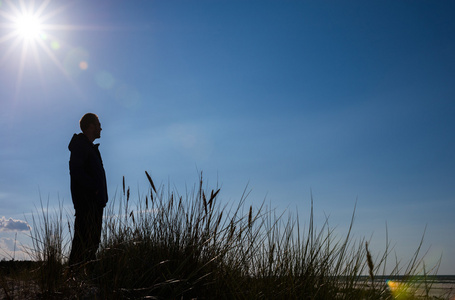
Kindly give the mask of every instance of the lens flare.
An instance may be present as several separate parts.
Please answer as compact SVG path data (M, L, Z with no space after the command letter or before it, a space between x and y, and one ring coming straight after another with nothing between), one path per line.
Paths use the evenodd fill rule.
M129 85L125 84L120 84L122 85L117 86L115 90L115 99L121 103L121 104L130 109L136 108L140 106L141 100L141 94L133 87Z
M98 72L95 77L95 81L99 87L106 90L111 89L112 89L115 83L115 80L111 73L110 73L106 71L100 71L102 72Z
M395 300L402 300L413 299L413 294L410 290L410 286L406 283L389 280L386 281L386 282Z
M50 43L52 49L57 50L61 48L59 47L61 47L59 42L57 41L52 41L51 44Z
M81 61L79 64L80 69L83 70L87 70L88 66L88 63L85 61Z
M83 71L87 69L88 65L89 58L89 54L88 51L83 48L76 48L69 51L64 60L63 63L64 68L67 74L73 78L77 78L81 73Z

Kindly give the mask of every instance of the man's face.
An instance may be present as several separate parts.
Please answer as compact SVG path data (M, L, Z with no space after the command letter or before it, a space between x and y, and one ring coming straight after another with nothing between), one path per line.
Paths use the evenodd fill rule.
M100 134L102 129L99 121L99 119L95 125L95 129L96 135L94 135L98 138L100 138Z
M92 126L92 128L95 139L98 138L100 138L100 134L102 129L99 120L98 120L90 126Z

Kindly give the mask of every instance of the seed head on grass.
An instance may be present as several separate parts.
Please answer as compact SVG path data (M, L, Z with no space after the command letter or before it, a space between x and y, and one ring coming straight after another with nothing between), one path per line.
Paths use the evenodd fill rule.
M202 190L202 196L204 208L206 215L208 214L208 207L205 194Z
M145 171L145 173L149 182L150 183L152 188L155 193L156 193L156 189L152 179L150 175L149 175L147 171Z
M250 206L248 218L248 227L251 228L252 224L252 206Z
M218 194L220 190L219 188L215 193L213 189L211 192L211 195L209 200L209 204L211 210L213 201Z
M373 283L374 281L374 266L371 254L368 248L368 242L365 242L365 246L367 259L367 263L369 271L369 275Z
M122 184L123 190L123 194L125 197L125 177L123 176Z

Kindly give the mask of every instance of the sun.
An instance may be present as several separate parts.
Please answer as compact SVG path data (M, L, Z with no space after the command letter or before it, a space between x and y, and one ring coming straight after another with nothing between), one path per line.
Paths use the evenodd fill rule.
M16 32L18 36L26 40L34 40L45 37L42 27L43 21L37 16L32 14L26 13L25 14L19 15L16 19L15 24L16 28Z
M24 75L31 74L36 74L36 72L26 72L25 69L34 70L38 70L40 77L35 79L45 79L43 66L48 66L46 60L50 60L64 73L64 68L61 62L58 58L58 52L61 47L62 39L52 34L52 32L59 31L64 33L73 27L60 24L50 23L48 22L59 20L59 16L68 6L61 6L55 7L51 0L44 0L40 1L30 0L0 0L0 27L1 31L0 38L0 68L7 64L17 72L16 87L18 93ZM13 66L16 62L20 63L16 66Z
M0 15L3 19L4 22L0 23L1 27L7 30L5 35L0 38L0 43L2 43L10 40L16 42L13 44L18 44L26 42L37 42L46 36L45 31L46 24L45 23L51 15L49 14L43 14L51 1L44 1L37 7L35 7L35 1L29 1L27 2L22 0L16 5L10 0L6 0L3 4L0 0Z
M72 19L71 8L77 1L37 0L0 0L0 69L8 70L9 78L16 77L16 98L22 90L22 83L40 81L43 88L47 85L48 79L47 73L56 67L62 74L76 89L78 88L74 80L74 75L87 70L89 65L86 59L88 54L73 47L69 39L74 31L97 30L101 27L86 24L82 25L68 24L68 20Z

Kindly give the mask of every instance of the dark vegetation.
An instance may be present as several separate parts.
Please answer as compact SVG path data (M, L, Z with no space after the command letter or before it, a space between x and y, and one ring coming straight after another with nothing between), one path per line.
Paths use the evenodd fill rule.
M387 241L384 253L375 254L365 239L355 240L351 235L354 213L349 232L342 238L336 237L327 220L318 230L313 222L312 207L304 227L297 216L280 214L264 206L255 208L246 204L246 191L237 204L221 204L219 200L220 190L206 188L201 177L193 189L182 195L175 191L162 186L156 189L152 180L146 172L151 187L149 193L133 202L123 179L123 189L105 211L102 241L96 260L88 263L76 272L69 270L66 265L71 237L64 236L64 227L72 225L72 217L68 224L64 222L62 206L54 215L42 206L38 216L33 218L32 238L34 242L32 254L35 262L2 262L0 270L4 299L24 299L31 297L46 299L405 299L449 299L431 296L432 275L436 274L436 268L425 269L420 252L421 244L408 263L402 266L395 259L393 272L385 274L391 250ZM25 272L25 280L37 293L25 293L26 285L15 292L8 280L21 280ZM392 289L385 283L384 278L392 278L399 274L404 276L400 286ZM415 284L417 274L421 274L419 284Z
M38 268L40 264L39 262L33 261L27 261L7 260L3 260L1 261L0 262L0 274L3 276L7 276Z

